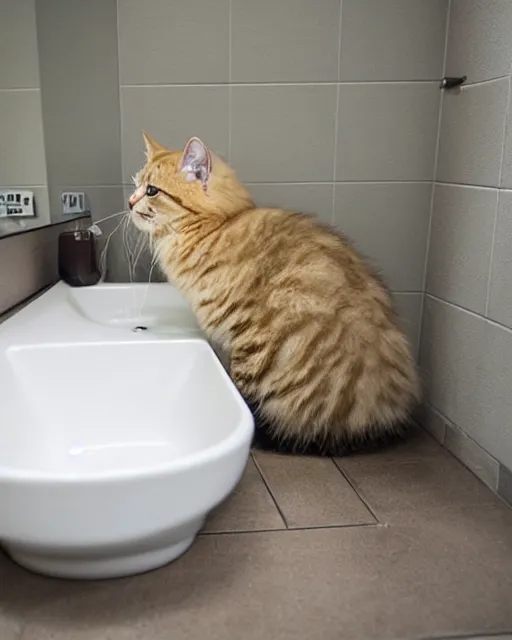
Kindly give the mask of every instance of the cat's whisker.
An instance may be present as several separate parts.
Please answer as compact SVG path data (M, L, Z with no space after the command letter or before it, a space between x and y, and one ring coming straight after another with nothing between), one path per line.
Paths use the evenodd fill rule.
M136 241L135 248L135 253L134 251L135 256L133 266L134 273L136 273L136 268L139 260L146 246L147 239L145 235L141 233Z
M153 270L157 263L157 256L153 255L152 257L148 274L148 280L145 287L143 297L139 306L138 311L138 317L140 318L144 307L146 303L147 298L151 281L152 275Z
M128 216L124 221L122 233L123 233L123 246L125 251L125 255L128 265L129 278L130 284L133 284L133 276L132 259L131 248L129 244Z
M115 213L105 217L99 220L94 222L94 224L99 226L102 223L110 219L118 216L123 215L128 213L128 210L125 209L125 210L118 212Z
M109 234L106 239L100 256L100 270L101 278L104 279L106 275L107 257L107 253L110 242L112 237L118 230L123 223L125 219L124 217L115 227Z

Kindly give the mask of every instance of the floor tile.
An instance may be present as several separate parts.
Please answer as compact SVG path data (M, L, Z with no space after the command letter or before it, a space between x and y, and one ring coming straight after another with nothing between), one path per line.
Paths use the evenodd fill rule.
M401 638L417 638L506 632L512 628L512 522L504 507L475 520L474 514L452 515L446 523L434 520L425 527L367 527L202 536L183 558L161 570L112 584L108 599L103 583L68 583L67 595L47 602L32 614L22 640L169 640L223 640L227 638L297 640L319 637L323 640Z
M413 424L403 438L375 450L348 456L340 459L342 466L348 470L360 468L364 470L369 463L373 464L390 463L394 464L403 463L410 463L434 456L440 456L445 458L450 457L436 440L425 430Z
M348 475L358 492L374 511L381 522L404 524L411 522L412 517L418 520L428 520L435 517L443 518L448 511L472 506L495 505L500 503L499 499L467 469L452 456L443 450L408 461L404 458L401 463L393 462L391 455L367 457L366 461L353 458L340 458L335 461Z
M249 459L248 465L240 482L233 493L208 519L202 533L236 531L250 531L274 529L284 529L285 525L252 459Z
M290 528L303 527L337 526L375 523L375 519L334 464L331 459L281 455L259 452L255 452L255 459L265 478Z
M91 582L53 579L33 574L16 565L0 552L0 581L3 585L0 598L0 640L20 640L26 636L24 628L29 620L36 620L42 623L37 632L39 640L50 640L61 637L58 630L52 626L52 620L57 619L62 625L67 626L68 640L81 640L85 636L87 624L83 624L79 614L82 602L86 608L93 602L93 608L89 612L92 620L97 618L101 621L96 629L96 640L122 640L122 635L109 635L108 625L104 624L105 618L115 614L123 601L123 590L130 584L128 579ZM4 628L1 624L5 619L8 625ZM32 631L27 631L29 638Z
M19 640L22 628L22 621L12 620L8 618L3 618L0 613L0 636L1 640Z

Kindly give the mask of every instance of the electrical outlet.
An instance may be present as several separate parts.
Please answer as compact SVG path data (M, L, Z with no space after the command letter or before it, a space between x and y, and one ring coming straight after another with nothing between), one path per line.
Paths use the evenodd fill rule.
M85 199L85 194L82 192L62 192L61 199L63 207L62 213L66 215L77 214L86 212Z
M10 218L31 217L35 217L34 202L34 196L32 191L20 190L8 189L10 190L0 190L0 218Z

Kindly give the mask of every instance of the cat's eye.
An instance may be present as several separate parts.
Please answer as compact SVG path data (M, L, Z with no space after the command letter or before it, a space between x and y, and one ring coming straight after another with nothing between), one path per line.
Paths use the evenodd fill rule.
M159 191L159 189L152 185L148 185L146 189L146 194L148 197L152 197L156 196Z

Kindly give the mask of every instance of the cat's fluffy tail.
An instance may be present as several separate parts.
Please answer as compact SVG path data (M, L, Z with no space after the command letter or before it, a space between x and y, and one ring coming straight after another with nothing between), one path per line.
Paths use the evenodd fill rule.
M415 427L415 423L411 420L396 424L392 429L375 429L372 436L353 436L349 438L329 437L325 439L304 440L297 437L284 437L277 435L273 426L259 414L256 408L249 404L255 420L255 432L253 440L253 447L257 450L272 452L281 454L302 455L320 457L342 457L353 454L374 452L391 445L404 441Z

